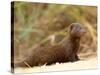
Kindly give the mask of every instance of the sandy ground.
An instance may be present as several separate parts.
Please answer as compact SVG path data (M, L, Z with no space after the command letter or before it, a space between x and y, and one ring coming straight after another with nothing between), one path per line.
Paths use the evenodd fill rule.
M58 71L72 70L76 70L89 69L96 69L97 67L97 59L95 55L91 56L86 56L86 54L84 58L83 56L85 55L80 55L80 59L81 57L80 61L74 62L73 63L69 62L65 63L60 63L62 64L57 63L53 65L47 66L44 65L40 67L24 68L17 68L15 69L15 73L27 73L40 72L45 72ZM89 54L88 53L88 55L89 55Z

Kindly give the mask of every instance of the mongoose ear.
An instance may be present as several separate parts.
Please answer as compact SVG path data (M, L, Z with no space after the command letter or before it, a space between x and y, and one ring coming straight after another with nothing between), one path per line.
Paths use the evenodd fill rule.
M68 30L70 33L73 28L73 23L69 25Z
M72 23L69 27L70 31L71 30L73 29L73 25Z

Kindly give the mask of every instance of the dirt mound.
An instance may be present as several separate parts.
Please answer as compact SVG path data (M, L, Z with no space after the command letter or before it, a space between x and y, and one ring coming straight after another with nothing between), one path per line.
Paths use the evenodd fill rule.
M76 62L72 63L71 62L65 63L60 63L62 64L57 63L53 65L48 66L44 65L39 67L25 68L17 68L15 69L15 73L26 73L39 72L46 72L57 71L61 71L72 70L76 70L89 69L95 69L97 66L97 59L96 54L92 54L92 55L88 53L86 54L81 54L83 53L79 54L80 60Z

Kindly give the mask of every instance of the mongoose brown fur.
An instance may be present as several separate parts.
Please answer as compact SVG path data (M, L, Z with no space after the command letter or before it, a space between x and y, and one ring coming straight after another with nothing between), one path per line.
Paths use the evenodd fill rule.
M69 27L69 31L67 36L57 45L52 46L47 49L40 49L34 50L34 52L29 55L26 59L20 62L16 63L15 62L13 67L29 67L29 66L31 67L36 66L40 66L45 64L48 65L53 64L57 62L59 63L68 62L73 62L79 60L79 58L77 54L80 44L80 40L83 35L85 31L84 27L82 27L82 25L78 23L72 23Z

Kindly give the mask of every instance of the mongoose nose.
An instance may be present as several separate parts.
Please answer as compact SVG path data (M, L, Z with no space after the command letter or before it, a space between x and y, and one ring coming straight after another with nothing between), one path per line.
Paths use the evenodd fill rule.
M79 34L83 35L87 32L86 31L85 29L81 29L81 33Z
M83 33L86 33L86 29L81 29L82 34Z

